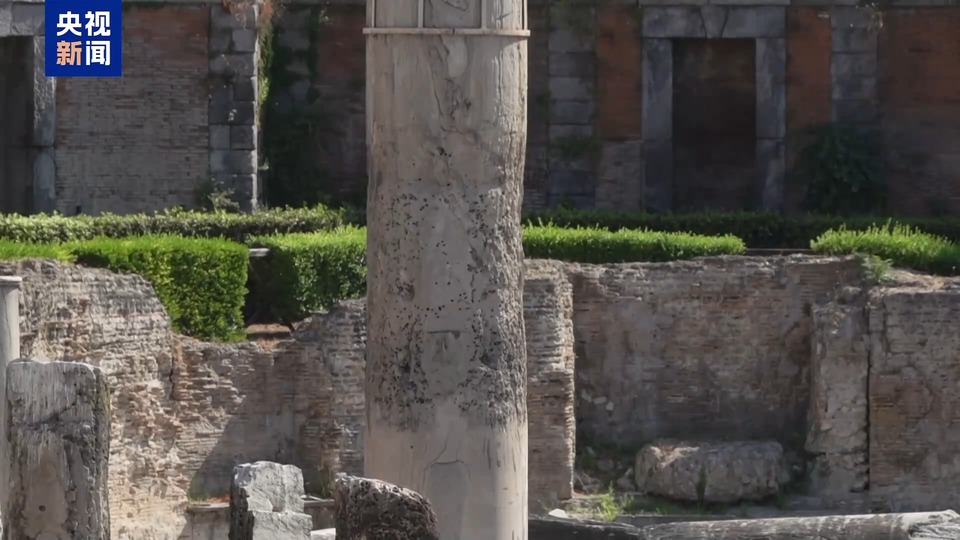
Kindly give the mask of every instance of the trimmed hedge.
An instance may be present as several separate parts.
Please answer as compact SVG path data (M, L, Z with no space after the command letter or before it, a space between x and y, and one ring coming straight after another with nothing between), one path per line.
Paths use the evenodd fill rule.
M334 232L255 237L250 240L251 246L270 248L270 254L264 258L251 260L253 293L256 300L269 307L275 319L290 324L301 320L314 311L326 308L342 299L362 296L366 291L366 267L364 259L366 244L366 230L359 228L345 228Z
M251 246L270 248L269 257L251 260L253 274L252 285L256 301L270 308L275 319L288 324L301 320L313 312L328 307L339 300L362 296L366 291L366 267L364 259L366 246L366 229L349 228L333 232L252 238ZM663 233L643 231L627 231L613 232L597 229L564 229L556 227L526 227L522 235L526 257L547 258L590 263L671 261L709 255L742 254L746 248L741 240L732 236L712 238L678 233Z
M46 244L21 243L0 239L0 261L13 261L23 259L50 259L65 262L72 262L74 258L70 251L58 245Z
M195 239L172 236L151 236L124 239L98 238L63 245L75 256L77 263L107 269L117 272L140 274L152 284L176 331L201 339L223 341L238 341L246 335L242 309L245 302L248 271L248 248L244 245L221 239Z
M531 258L544 258L597 264L627 262L662 262L689 259L702 256L744 254L745 246L742 240L731 235L711 237L674 232L657 232L638 230L622 230L615 232L594 228L582 228L570 229L553 226L526 227L522 236L525 256Z
M147 235L173 235L186 237L223 238L243 243L249 236L332 230L342 225L344 211L318 206L313 208L291 209L274 209L251 214L237 214L222 212L207 212L177 209L151 215L143 214L119 215L107 214L96 216L83 215L68 217L56 214L27 216L0 214L0 239L31 243L49 243L91 239L99 237L120 238Z
M669 232L687 232L710 236L731 234L743 240L749 248L786 249L807 248L810 243L825 232L845 226L847 230L865 230L888 221L886 217L842 217L815 215L793 216L761 212L668 214L648 214L644 213L601 210L564 210L533 212L524 218L526 225L548 224L566 228L577 227L594 227L614 231L622 229L645 229ZM960 219L899 219L901 223L921 231L946 238L955 242L960 242Z
M850 230L843 228L826 232L810 243L815 252L828 255L864 254L878 257L894 265L939 275L960 275L960 246L943 237L928 234L906 225L889 223L884 226L875 226L862 231Z

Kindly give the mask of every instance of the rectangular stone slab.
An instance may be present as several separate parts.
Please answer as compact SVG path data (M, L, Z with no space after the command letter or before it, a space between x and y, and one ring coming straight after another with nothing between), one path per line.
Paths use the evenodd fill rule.
M7 369L6 397L10 421L9 429L11 470L9 508L6 538L110 539L110 529L107 486L109 446L109 394L107 384L100 369L87 364L67 362L42 363L29 361L11 363Z

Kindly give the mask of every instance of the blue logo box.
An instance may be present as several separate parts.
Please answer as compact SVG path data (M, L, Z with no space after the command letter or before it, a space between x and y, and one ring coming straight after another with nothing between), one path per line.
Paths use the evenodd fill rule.
M50 77L120 77L122 73L122 15L121 0L45 0L45 76Z

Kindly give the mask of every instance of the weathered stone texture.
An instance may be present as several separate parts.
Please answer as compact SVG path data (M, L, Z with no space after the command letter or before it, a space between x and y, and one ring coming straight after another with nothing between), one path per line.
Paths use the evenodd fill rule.
M528 424L529 449L528 474L529 503L531 507L572 497L575 452L574 379L574 336L572 320L572 288L565 273L564 264L559 262L534 260L526 262L524 274L524 316L527 340L527 405L529 418L536 419Z
M870 360L869 391L869 435L870 493L874 509L880 511L908 511L917 509L952 508L960 504L960 464L957 451L960 446L960 396L957 392L960 370L957 352L960 348L960 280L938 280L926 278L873 290L869 302Z
M9 417L10 479L5 538L110 539L110 514L108 508L108 457L110 445L109 391L101 370L87 364L71 362L51 362L17 361L7 368L6 398Z
M208 179L208 48L209 8L204 6L158 6L131 6L124 11L123 78L60 78L57 85L56 184L57 210L68 215L74 215L79 207L84 213L153 211L178 205L194 205L196 188Z
M578 432L592 442L638 446L658 438L734 440L768 439L784 442L802 440L810 393L808 380L812 323L808 308L826 296L838 284L859 280L860 266L855 259L720 257L683 262L596 266L584 264L569 266L574 287L574 327L577 345Z
M229 534L229 540L309 540L313 522L312 517L304 513L302 473L296 466L261 461L239 465L233 471L230 502L231 516Z
M868 414L867 387L869 356L869 340L866 315L866 292L853 286L840 289L832 301L815 306L812 311L814 323L811 348L811 395L805 449L813 458L809 472L810 490L817 495L842 499L865 489L867 485Z
M377 480L343 475L338 475L335 482L334 497L337 504L336 537L343 540L363 540L367 539L390 540L440 540L437 518L428 499L413 491Z
M0 264L0 275L17 275L23 277L21 300L21 349L24 357L58 361L85 362L102 369L110 389L111 431L109 486L112 536L116 538L162 539L175 538L183 524L182 518L175 513L176 504L186 500L186 482L180 478L181 464L176 445L183 431L171 399L173 370L170 323L151 286L139 276L115 274L107 271L61 265L50 262L25 261L15 264Z
M637 455L635 470L637 486L642 492L677 500L701 503L734 503L742 501L762 501L778 494L781 486L790 480L789 468L782 446L775 442L746 442L704 443L673 441L659 441L645 446Z

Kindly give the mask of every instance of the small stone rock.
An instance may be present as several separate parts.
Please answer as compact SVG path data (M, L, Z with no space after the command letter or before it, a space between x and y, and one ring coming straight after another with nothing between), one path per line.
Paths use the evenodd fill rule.
M634 470L632 467L627 469L623 475L616 481L617 488L623 491L632 491L636 489L636 485L634 479Z
M423 496L413 491L378 480L348 476L340 473L335 480L334 499L336 503L336 538L340 540L363 540L367 539L390 540L440 540L437 519L429 501Z
M741 501L759 501L777 494L782 484L789 480L789 469L781 444L774 442L739 442L705 443L670 441L664 440L645 446L637 455L635 474L637 486L643 492L673 499L694 502L719 503L733 503Z
M569 518L569 516L566 511L565 511L561 509L554 509L549 512L548 515L553 517L562 518Z

